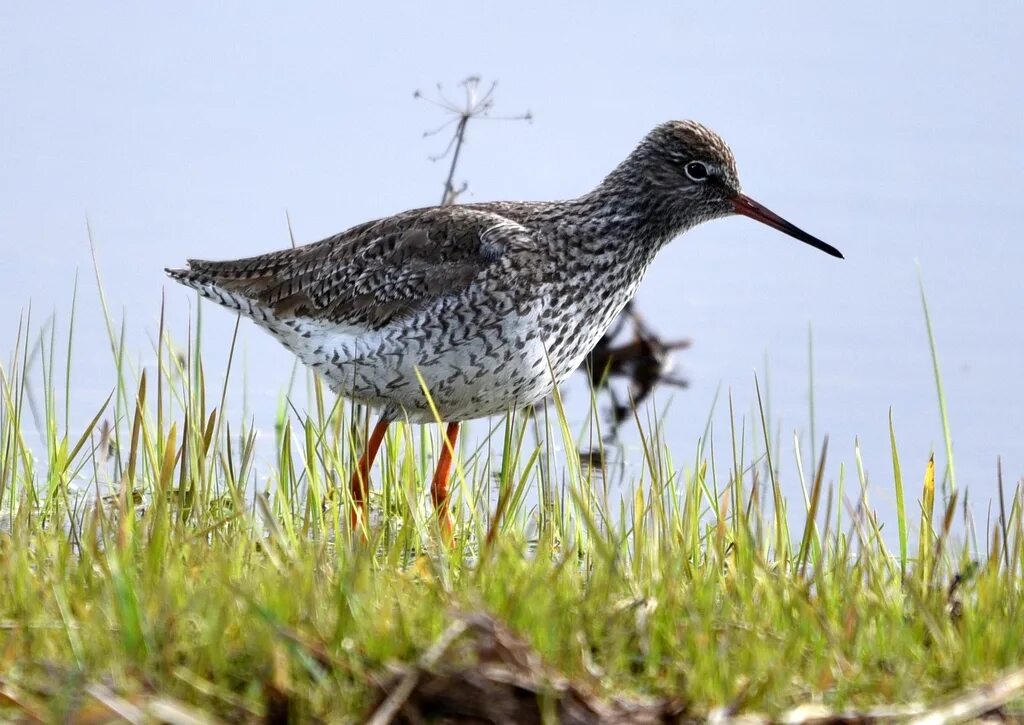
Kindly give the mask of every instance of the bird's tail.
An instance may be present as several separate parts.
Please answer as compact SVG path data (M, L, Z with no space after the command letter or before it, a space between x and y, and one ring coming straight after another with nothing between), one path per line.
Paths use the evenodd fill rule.
M197 291L201 296L229 309L235 310L259 321L265 321L267 316L253 298L221 279L213 267L219 263L200 260L188 260L188 266L184 268L166 268L165 271L170 278Z

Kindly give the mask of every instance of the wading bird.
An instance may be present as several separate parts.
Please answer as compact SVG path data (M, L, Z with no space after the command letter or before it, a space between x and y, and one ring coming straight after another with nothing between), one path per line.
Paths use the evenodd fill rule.
M593 191L571 200L550 202L496 202L417 209L363 224L313 244L231 261L189 260L187 268L166 270L171 277L209 299L254 320L320 375L336 393L379 410L380 416L351 477L355 521L364 520L370 470L389 424L401 418L413 423L446 422L443 446L430 488L441 530L452 533L447 489L460 422L501 413L539 402L578 367L634 293L657 252L674 237L703 222L736 214L750 217L838 258L841 252L811 236L741 193L734 156L721 137L693 121L672 121L656 127Z

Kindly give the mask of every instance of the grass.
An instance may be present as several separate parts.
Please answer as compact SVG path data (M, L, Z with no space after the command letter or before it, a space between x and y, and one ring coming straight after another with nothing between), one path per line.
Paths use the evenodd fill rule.
M256 433L248 421L223 418L232 366L217 376L203 366L200 334L179 354L162 322L153 346L158 363L141 371L130 365L123 328L108 324L115 371L108 400L82 429L69 428L73 335L58 336L55 324L34 336L27 314L0 378L0 715L43 722L154 718L174 722L310 719L361 721L382 695L391 664L425 662L424 672L461 666L436 642L465 613L486 613L516 633L544 663L540 713L552 720L558 711L554 672L602 697L671 697L688 716L701 717L717 709L775 714L813 702L836 712L888 703L936 702L1024 665L1021 576L1024 572L1024 490L1001 491L998 517L979 526L953 484L936 496L934 464L925 452L900 453L894 425L890 427L899 550L890 552L868 497L862 466L852 483L842 468L830 472L827 443L814 447L808 469L797 459L802 501L784 500L763 407L752 432L734 418L726 442L706 434L688 466L675 463L655 420L638 420L644 468L612 496L600 473L579 466L574 434L557 399L538 416L519 414L492 423L491 445L461 450L454 488L457 542L451 550L441 544L425 491L438 439L401 424L388 434L381 466L373 473L375 514L367 543L348 529L346 482L365 433L365 418L312 381L305 412L284 401L277 420L272 465L256 465ZM795 504L804 516L786 516Z

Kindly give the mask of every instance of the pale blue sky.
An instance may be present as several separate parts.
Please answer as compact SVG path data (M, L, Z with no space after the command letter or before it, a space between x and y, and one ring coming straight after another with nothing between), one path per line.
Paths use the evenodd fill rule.
M426 158L444 145L421 134L441 121L438 111L411 95L474 73L499 81L498 112L533 111L534 123L473 125L459 177L471 184L470 200L571 197L593 186L656 123L672 118L697 118L718 130L734 146L747 193L848 254L842 263L742 218L698 228L664 250L640 292L641 307L660 330L696 341L680 359L694 386L671 405L668 428L681 457L694 449L719 383L745 412L753 406L753 372L770 360L773 417L781 420L785 452L795 429L806 435L806 329L815 328L818 432L832 432L835 457L851 463L854 436L859 434L881 502L889 490L887 411L892 406L910 472L942 443L914 265L918 259L928 288L947 387L961 479L982 499L991 495L996 454L1004 454L1010 480L1024 474L1024 306L1020 220L1024 190L1024 5L1017 3L802 3L725 5L708 3L472 3L230 4L4 4L0 9L0 286L8 303L0 314L4 355L12 345L19 312L31 298L37 311L67 312L75 269L84 272L80 337L100 339L84 220L92 222L112 307L126 310L138 351L144 349L165 289L172 320L181 330L192 296L164 280L162 268L192 256L216 258L247 255L287 245L286 208L300 242L315 240L370 218L437 201L444 168ZM249 326L242 335L253 385L269 402L288 378L289 355ZM104 398L110 361L79 350L83 410ZM227 335L234 320L209 309L209 330ZM725 435L726 408L719 406L715 428Z

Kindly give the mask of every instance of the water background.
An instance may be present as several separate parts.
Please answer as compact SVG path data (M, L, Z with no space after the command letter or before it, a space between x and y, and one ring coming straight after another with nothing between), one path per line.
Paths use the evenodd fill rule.
M831 434L831 475L852 458L858 437L881 518L893 520L887 414L893 412L908 478L918 480L933 449L944 466L942 436L918 284L918 269L926 284L946 386L959 483L968 487L980 518L995 490L995 458L1002 456L1008 483L1024 476L1024 247L1020 223L1024 190L1024 4L801 3L737 6L674 3L408 3L313 4L282 10L267 2L234 9L194 2L164 7L5 4L0 10L0 337L6 356L28 303L38 323L52 311L66 324L76 272L80 273L73 417L82 426L107 395L113 376L87 244L86 219L91 224L112 312L126 318L130 350L146 363L165 292L169 327L183 339L193 296L166 280L161 270L190 256L229 259L288 245L287 212L299 242L313 241L365 220L438 201L446 166L427 157L443 150L446 136L422 137L446 119L438 109L412 96L441 80L454 95L457 81L472 72L499 81L497 114L532 111L534 123L486 122L472 125L457 179L470 183L466 201L573 197L596 184L654 124L672 118L698 118L732 143L747 193L847 254L842 263L743 218L697 228L664 250L639 291L640 310L666 336L690 336L695 345L679 357L692 388L656 399L678 460L690 460L710 412L717 437L727 436L729 391L740 416L755 412L754 374L770 394L770 419L780 438L785 491L799 495L792 469L794 432L808 445L808 332L813 329L817 432ZM291 370L291 357L268 336L246 324L240 340L250 407L265 426ZM206 313L207 371L221 373L234 320L210 306ZM640 452L627 436L626 460L640 467ZM232 384L231 405L241 410L241 375ZM584 405L579 382L568 398Z

